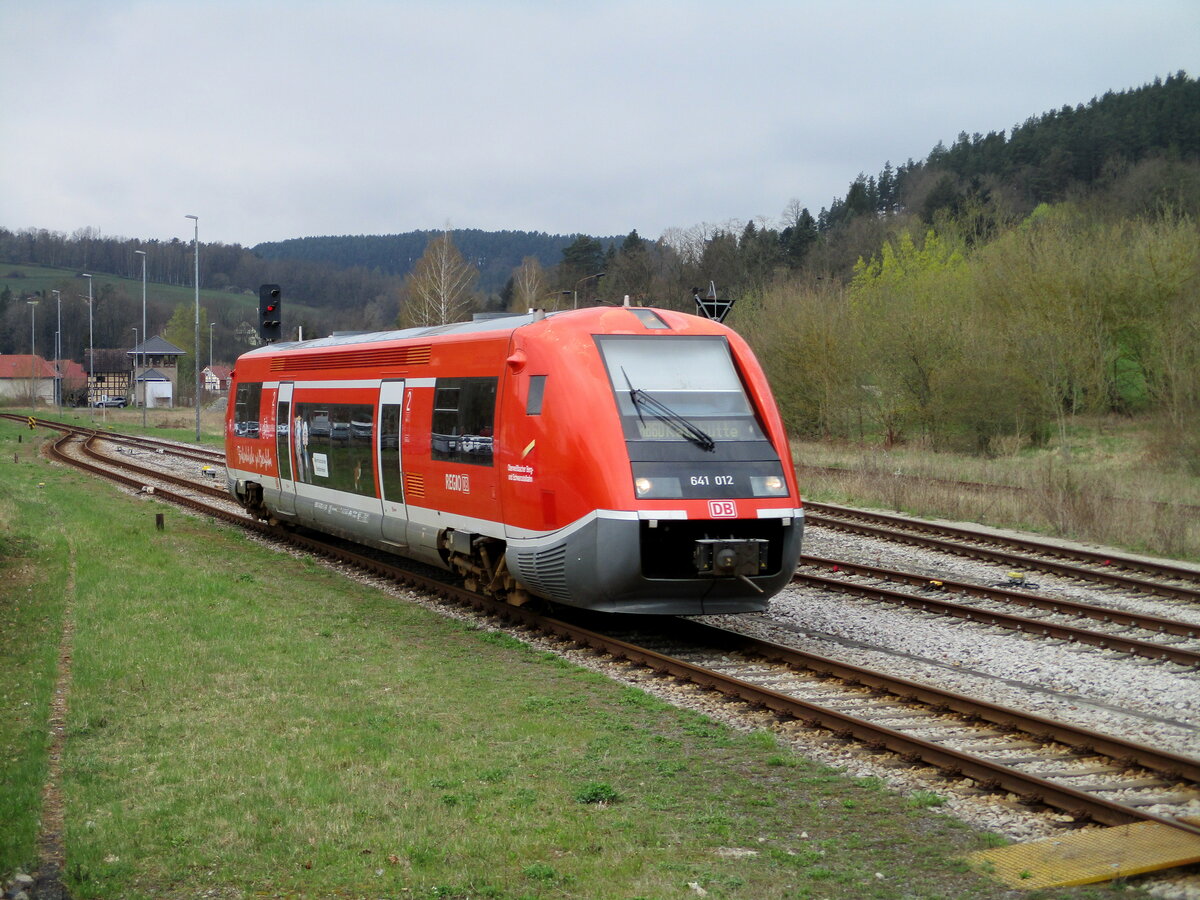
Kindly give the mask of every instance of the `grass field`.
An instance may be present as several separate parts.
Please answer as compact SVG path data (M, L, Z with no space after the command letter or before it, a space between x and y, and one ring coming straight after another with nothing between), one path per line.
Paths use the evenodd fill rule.
M793 442L796 463L837 471L801 471L802 495L812 500L844 503L1033 531L1162 556L1200 561L1200 479L1163 465L1156 456L1153 432L1137 419L1112 417L1079 420L1072 429L1067 453L1058 443L991 458L932 452L904 445L890 450L824 442ZM1010 488L1014 490L969 490L953 483L959 481Z
M47 774L47 726L59 644L67 624L73 637L62 782L66 882L74 898L321 897L665 898L699 896L741 898L1001 898L1012 894L968 871L957 857L995 841L937 813L930 798L898 798L873 781L849 779L800 757L764 732L741 733L503 637L464 625L220 527L44 462L34 451L43 436L0 421L0 672L0 775L0 875L35 866L41 791ZM1035 894L1044 897L1110 897L1112 887ZM166 530L154 530L155 513L166 511Z

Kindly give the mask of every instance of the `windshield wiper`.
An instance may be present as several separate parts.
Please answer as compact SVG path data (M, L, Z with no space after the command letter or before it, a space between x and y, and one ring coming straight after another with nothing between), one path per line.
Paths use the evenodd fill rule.
M643 390L634 388L623 368L622 373L629 387L629 393L632 404L637 412L640 423L645 424L641 410L645 409L653 418L666 424L684 438L706 451L715 451L715 442L711 436L694 424Z

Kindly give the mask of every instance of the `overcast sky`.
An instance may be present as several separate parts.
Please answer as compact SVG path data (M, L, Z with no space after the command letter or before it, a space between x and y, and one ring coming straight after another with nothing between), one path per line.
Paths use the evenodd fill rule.
M72 232L87 225L111 236L190 239L197 214L201 240L245 244L313 235L392 233L445 227L658 236L667 228L762 218L774 223L794 197L816 214L861 174L926 156L939 139L951 144L959 133L1007 129L1035 115L1182 70L1200 75L1200 3L1195 0L928 2L560 0L318 2L169 0L0 0L6 62L0 80L0 226Z

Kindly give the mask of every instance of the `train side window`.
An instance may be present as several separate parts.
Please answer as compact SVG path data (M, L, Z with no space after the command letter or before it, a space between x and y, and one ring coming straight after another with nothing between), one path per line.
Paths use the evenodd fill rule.
M431 455L434 460L482 465L493 465L493 433L497 378L449 378L437 380L435 387L435 400L432 420Z
M290 430L290 402L282 401L278 405L276 428L276 456L278 463L280 478L286 480L292 480L291 458L288 439Z
M541 415L544 393L545 384L547 375L535 375L530 377L530 381L526 409L526 414L531 416L536 415Z
M238 384L235 400L234 433L239 436L259 438L259 427L262 383L243 383Z
M402 409L400 405L386 404L381 406L379 448L382 474L382 499L402 503L404 498L402 471L400 465L400 425Z

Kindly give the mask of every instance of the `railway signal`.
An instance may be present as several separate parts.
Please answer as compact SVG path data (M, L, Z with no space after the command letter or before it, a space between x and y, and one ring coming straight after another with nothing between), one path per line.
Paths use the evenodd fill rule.
M260 286L259 319L259 327L260 335L265 343L272 343L281 339L281 290L278 284L265 284Z
M699 288L692 288L693 299L697 307L698 314L702 315L719 323L723 323L735 301L731 299L718 299L714 282L710 281L709 293L707 297L701 297Z

